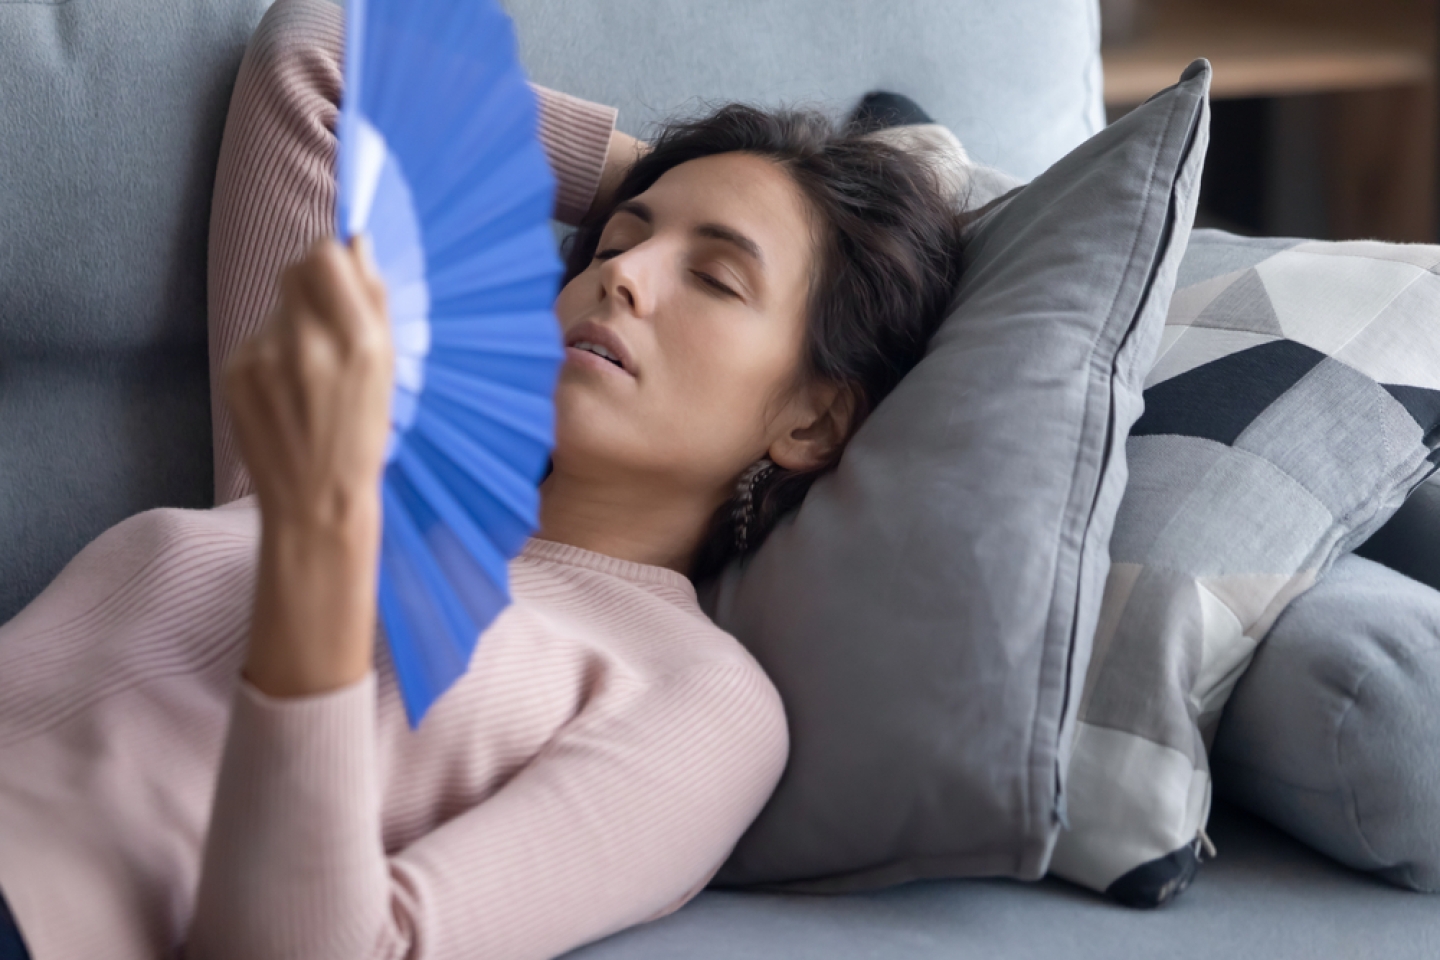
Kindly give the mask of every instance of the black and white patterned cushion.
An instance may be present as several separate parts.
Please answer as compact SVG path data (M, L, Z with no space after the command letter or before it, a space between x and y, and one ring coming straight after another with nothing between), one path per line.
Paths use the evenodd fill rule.
M1337 558L1373 533L1436 468L1440 425L1440 246L1244 239L1213 231L1195 231L1172 302L1159 356L1146 382L1145 409L1126 442L1131 473L1111 543L1112 566L1081 704L1070 770L1068 819L1051 863L1052 872L1136 905L1155 905L1175 896L1193 875L1212 793L1205 752L1227 698L1263 637L1289 602L1316 582Z

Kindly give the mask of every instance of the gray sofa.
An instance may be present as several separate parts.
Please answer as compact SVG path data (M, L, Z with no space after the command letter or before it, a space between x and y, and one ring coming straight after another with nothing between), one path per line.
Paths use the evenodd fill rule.
M229 92L244 44L269 0L0 0L0 622L9 618L89 539L124 516L157 505L203 507L212 501L205 303L205 239L213 171ZM1095 0L619 0L510 0L526 61L537 81L621 107L621 127L642 135L648 122L707 100L822 101L841 107L869 88L886 87L912 94L958 134L976 159L1028 179L1100 127L1103 122ZM1177 957L1186 958L1440 957L1440 900L1405 893L1331 863L1248 816L1220 805L1210 832L1221 853L1177 903L1153 914L1128 911L1063 883L979 880L918 883L874 894L824 897L710 891L673 916L576 951L583 958Z

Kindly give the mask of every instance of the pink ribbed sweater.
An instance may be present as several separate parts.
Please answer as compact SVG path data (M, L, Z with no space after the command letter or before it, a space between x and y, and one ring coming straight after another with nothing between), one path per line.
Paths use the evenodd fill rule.
M788 742L779 696L748 652L704 616L689 580L675 572L535 539L511 565L513 603L482 637L469 672L437 702L418 731L409 731L382 640L373 672L356 684L312 698L272 699L241 680L257 554L258 513L252 497L208 511L156 510L120 523L87 547L31 605L0 630L0 887L36 960L465 958L547 957L678 908L703 887L768 797L784 766ZM213 211L211 311L216 362L268 311L277 269L330 227L333 108L338 91L339 11L315 0L277 0L247 52L227 123ZM614 113L544 92L544 138L562 183L559 212L574 219L592 195ZM224 500L243 492L247 482L217 424L217 478Z

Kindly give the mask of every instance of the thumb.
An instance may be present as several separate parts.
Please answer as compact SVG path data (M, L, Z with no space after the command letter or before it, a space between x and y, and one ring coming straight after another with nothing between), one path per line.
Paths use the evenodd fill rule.
M372 299L383 305L386 291L384 281L374 260L372 240L367 233L360 233L352 236L349 244L351 252L359 267Z

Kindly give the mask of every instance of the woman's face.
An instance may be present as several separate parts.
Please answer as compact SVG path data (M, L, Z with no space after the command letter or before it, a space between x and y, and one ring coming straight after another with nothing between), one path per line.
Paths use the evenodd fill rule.
M649 189L618 208L603 230L594 261L563 288L555 304L567 347L556 393L556 466L581 475L656 479L711 498L728 496L729 485L746 466L776 447L782 458L790 454L785 439L815 417L813 390L797 389L805 340L807 306L815 245L810 208L788 174L771 161L751 154L729 153L686 162L666 172ZM623 367L585 348L588 343L623 361Z

